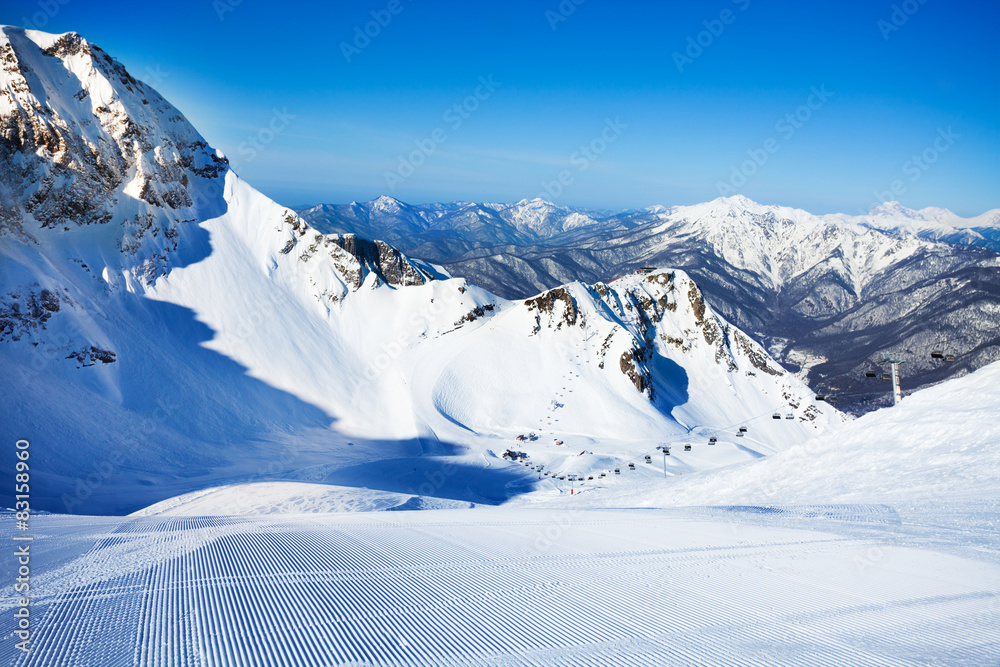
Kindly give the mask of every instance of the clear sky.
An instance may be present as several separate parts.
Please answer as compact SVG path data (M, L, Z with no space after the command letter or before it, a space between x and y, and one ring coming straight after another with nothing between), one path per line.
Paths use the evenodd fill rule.
M227 153L248 182L285 205L363 201L385 193L413 203L444 200L509 201L540 196L561 204L616 208L695 203L736 191L760 202L798 206L817 213L866 211L881 199L896 199L909 207L942 206L970 216L1000 205L1000 4L994 0L883 0L790 1L738 0L635 2L598 0L478 1L386 0L266 3L261 0L178 0L168 3L68 0L3 0L0 22L56 32L75 30L107 51L179 107L211 144Z

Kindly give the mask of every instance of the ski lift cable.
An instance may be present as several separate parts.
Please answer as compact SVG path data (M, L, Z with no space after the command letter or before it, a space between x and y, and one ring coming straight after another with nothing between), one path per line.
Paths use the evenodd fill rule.
M950 348L954 348L954 343L985 335L994 332L1000 331L1000 323L991 327L962 335L954 336L939 337L932 343L913 347L915 356L923 356L921 352L947 351ZM1000 347L1000 339L984 341L986 347ZM869 361L869 363L875 364L876 362Z
M734 427L752 423L756 421L778 413L787 405L781 404L776 408L762 413L756 416L721 427L702 427L702 432L713 433L726 433ZM956 337L948 337L946 342L950 343L967 339L993 331L1000 331L1000 323L992 328ZM639 458L628 460L625 465L633 464L637 461L644 461L647 453L661 451L662 446L645 450L639 454ZM946 345L936 342L929 347L923 345L923 350L946 349ZM986 347L1000 347L1000 340L995 342L989 341ZM878 366L878 364L870 359L866 362L871 366ZM614 470L607 470L604 474L610 474ZM813 391L813 400L818 394Z
M977 348L971 349L964 353L956 353L955 342L966 340L994 331L1000 330L1000 324L986 330L955 337L949 337L943 340L939 339L928 345L914 346L910 354L915 358L922 359L926 357L947 362L954 362L960 354L967 354ZM881 369L882 365L871 359L866 359L867 368L865 372L867 377L884 378L880 371L873 375L868 374L876 371L870 369ZM982 349L1000 348L1000 339L988 339L978 348ZM901 367L898 375L902 376Z
M738 421L726 426L720 427L710 427L703 429L709 432L717 432L721 433L729 431L734 427L737 427L746 424L752 423L760 419L768 417L773 417L773 415L780 412L782 408L787 408L787 404L780 404L779 406L751 418Z
M725 433L729 431L734 427L738 427L742 425L749 424L773 415L780 412L782 408L787 408L787 404L783 403L774 408L752 417L738 421L726 426L720 427L701 427L702 432L710 433ZM638 456L638 459L630 459L626 461L626 466L630 463L634 463L638 460L644 461L645 454L661 450L662 445L642 451ZM812 392L815 401L816 392ZM612 470L604 471L609 474ZM692 427L688 433L694 430Z
M782 403L779 407L756 416L737 422L725 427L703 428L703 431L710 433L716 432L721 433L727 432L735 426L752 423L760 419L770 416L780 411L780 409L786 405ZM638 462L645 462L646 455L655 452L661 451L665 445L661 445L656 447L650 448L639 453L637 458L631 458L627 460L624 465L634 464ZM613 470L609 470L605 473L613 472Z
M759 415L737 422L725 427L703 428L703 431L710 433L724 433L729 431L735 426L752 423L760 419L771 416L780 410L786 404L781 404L778 408L762 413ZM625 465L633 464L640 460L644 462L645 456L649 453L660 451L663 445L648 449L640 453L636 459L630 459L626 461Z
M992 327L982 330L971 332L961 336L955 336L947 337L945 341L947 343L955 341L965 340L977 336L1000 330L1000 323ZM999 340L996 344L1000 344Z

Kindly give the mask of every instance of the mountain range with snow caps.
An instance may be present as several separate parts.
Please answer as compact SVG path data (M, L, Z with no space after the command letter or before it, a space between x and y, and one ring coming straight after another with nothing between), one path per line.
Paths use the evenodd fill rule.
M122 513L177 495L221 485L259 480L308 481L387 492L391 496L493 504L533 488L534 476L497 465L505 448L519 445L554 463L609 470L671 439L717 440L716 455L675 459L693 471L776 452L842 422L845 417L773 360L764 349L713 309L700 287L682 269L662 268L602 281L566 283L522 299L505 299L364 233L326 233L245 183L174 107L96 46L72 32L60 36L4 26L0 41L3 75L0 265L0 354L12 388L2 396L4 442L32 439L33 507L63 512ZM508 207L484 208L505 219L521 238L581 231L591 218L573 213L540 219ZM402 208L382 200L387 214Z
M889 202L860 217L842 214L814 215L800 209L762 205L739 195L690 206L658 207L622 212L579 210L535 200L508 205L455 203L413 206L384 197L365 204L315 206L299 210L304 219L323 231L365 230L366 234L389 234L404 252L441 264L450 271L512 299L571 280L598 281L645 266L667 265L683 269L695 279L722 315L764 343L772 355L824 393L840 394L842 408L862 412L888 404L886 385L865 376L890 351L909 359L903 370L904 391L913 391L986 365L1000 356L996 315L1000 308L999 209L969 219L937 207L914 211ZM957 356L953 364L930 358L935 349Z

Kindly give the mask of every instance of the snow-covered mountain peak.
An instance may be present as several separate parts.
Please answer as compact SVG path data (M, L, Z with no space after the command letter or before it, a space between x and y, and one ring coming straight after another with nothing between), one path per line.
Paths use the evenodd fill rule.
M879 217L897 219L923 219L919 212L901 205L898 201L887 201L870 210L870 215Z
M75 33L57 35L6 27L0 29L0 96L8 104L0 122L0 214L0 234L6 265L0 281L0 337L43 336L49 315L30 306L39 300L52 306L48 310L86 319L86 304L102 291L157 295L156 283L176 270L201 261L225 245L224 236L265 274L306 281L303 293L329 308L374 276L373 284L395 287L421 285L444 274L423 263L410 260L390 245L357 237L320 234L294 213L256 192L231 171L225 158L211 148L180 112L149 86L131 76L122 65ZM88 345L101 342L79 329L69 340ZM385 197L375 202L386 209L400 206L396 200Z
M67 243L80 244L79 234L88 237L84 245L101 251L100 264L116 275L127 271L136 282L149 281L164 273L179 247L198 245L189 221L219 213L223 209L222 176L229 169L225 158L211 148L179 112L150 87L130 75L121 64L74 32L57 35L6 27L0 29L0 135L9 138L0 145L0 235L8 233L22 240L61 244L59 231L71 236Z
M748 211L758 213L766 207L743 195L738 194L727 197L720 197L709 203L719 211L724 211L731 214L737 214L741 212Z
M792 209L762 205L742 195L735 195L730 197L720 197L712 201L686 206L678 206L666 209L659 209L654 214L663 219L676 220L686 220L705 230L717 229L734 231L763 224L770 225L776 220L785 219L799 220L803 217Z
M381 195L376 199L368 203L369 208L374 211L393 213L398 212L401 208L405 206L401 201L386 195Z
M522 209L545 210L566 210L565 208L547 200L536 197L531 199L524 198L511 204L494 204L497 208L515 209L524 210Z
M688 216L694 218L721 219L730 218L742 221L754 220L759 216L765 216L779 210L779 207L762 205L742 195L737 194L729 197L720 197L708 202L686 207L678 207L674 210L687 212Z

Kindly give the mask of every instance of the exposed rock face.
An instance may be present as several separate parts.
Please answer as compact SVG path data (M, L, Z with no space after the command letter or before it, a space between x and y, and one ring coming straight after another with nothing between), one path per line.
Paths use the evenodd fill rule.
M656 357L702 356L710 360L709 368L720 378L736 372L751 378L761 372L779 379L788 377L787 372L775 363L765 350L743 333L715 314L696 283L682 272L669 270L648 270L620 278L609 284L599 282L591 286L576 283L550 290L523 302L532 324L531 336L578 327L587 330L586 338L598 338L593 347L596 365L601 369L615 369L624 375L637 391L646 395L651 402L656 400Z
M361 287L368 275L373 274L377 277L377 283L398 287L422 285L434 279L432 275L420 268L395 248L381 241L365 239L352 234L344 235L331 234L327 235L316 232L291 211L286 211L283 224L293 232L280 252L287 255L301 244L309 243L299 252L298 259L303 262L308 262L322 250L323 260L329 260L350 290L355 291ZM337 301L345 295L341 294L332 300Z
M8 293L0 303L0 341L7 339L18 341L24 334L44 330L47 322L53 314L60 311L60 301L69 302L68 297L56 293L48 289L40 289L37 285L32 288Z
M464 324L473 322L485 316L494 312L496 308L495 304L491 303L477 306L467 313L455 323L457 327Z
M114 363L116 360L116 354L112 351L102 349L96 346L92 346L79 350L75 350L66 357L68 359L76 359L82 368L83 367L95 365L99 361L105 364Z
M353 271L355 289L361 286L365 276L369 272L375 273L383 283L395 286L423 285L431 277L413 264L408 258L395 248L381 241L364 239L352 234L345 235L331 235L328 239L355 259L360 270Z
M622 353L620 360L620 369L630 380L640 393L647 393L651 401L654 398L649 370L645 363L648 359L650 352L649 348L645 346L634 346L633 348Z
M634 277L623 279L614 289L599 283L592 288L592 294L608 306L628 324L612 331L602 345L600 363L603 368L605 352L611 347L616 333L627 330L631 335L630 345L620 356L619 367L640 392L644 392L653 400L653 372L648 363L659 350L677 350L686 354L698 346L707 346L717 367L727 373L740 372L752 377L758 371L777 377L786 376L786 371L776 364L763 349L742 332L721 320L711 311L699 287L688 276L672 271L657 270L640 279Z
M229 166L225 158L213 151L177 110L150 87L130 75L122 65L75 33L29 38L23 30L5 27L0 35L0 62L3 68L3 84L0 88L0 235L11 234L23 240L36 234L24 222L32 219L40 229L65 230L87 225L114 225L124 265L134 269L138 280L152 280L166 270L170 253L177 249L178 226L195 218L202 205L193 181L219 178Z
M580 313L574 300L565 288L560 287L549 290L538 296L524 302L530 312L536 312L535 328L532 333L539 333L544 323L546 327L560 329L563 325L570 326L576 325Z

